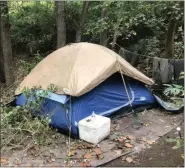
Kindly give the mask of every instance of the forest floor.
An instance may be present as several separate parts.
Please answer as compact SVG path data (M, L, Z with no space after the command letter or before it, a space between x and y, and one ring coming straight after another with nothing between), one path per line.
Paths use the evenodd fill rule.
M113 120L111 127L111 134L99 144L99 147L89 144L79 140L71 139L71 150L70 152L71 158L68 158L68 136L61 134L60 138L52 139L52 144L47 146L43 145L38 145L29 141L16 149L12 149L5 153L1 153L3 165L1 166L34 167L70 167L74 166L79 167L86 167L90 165L94 167L98 166L105 167L162 167L184 167L184 150L182 144L175 149L173 149L179 139L179 135L176 129L177 127L181 127L181 136L184 137L184 131L183 114L171 115L157 109L152 109L139 113L137 119L138 123L143 123L142 125L138 124L139 128L133 127L131 121L133 117L131 114L126 117L122 117L117 120ZM133 142L129 141L128 144L134 147L125 148L125 142L120 138L129 136ZM175 140L175 142L167 142L167 139ZM53 130L53 136L58 134ZM96 150L101 153L97 156ZM98 159L101 155L102 159ZM88 161L84 161L86 157ZM51 140L51 137L47 138Z
M132 156L133 160L134 161L130 163L124 160L125 158L124 156L114 160L110 162L103 165L101 166L104 167L184 167L184 160L182 154L184 154L184 147L181 147L175 150L173 149L172 148L174 144L168 143L166 141L167 138L177 138L177 133L176 129L173 129L173 130L169 132L164 136L159 139L156 143L151 146L151 148L144 150L139 153ZM184 124L183 122L180 126L182 131L181 131L183 138L184 136Z

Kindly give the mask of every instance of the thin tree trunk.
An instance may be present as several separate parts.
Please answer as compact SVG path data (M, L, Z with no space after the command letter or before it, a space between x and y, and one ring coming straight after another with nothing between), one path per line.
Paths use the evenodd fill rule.
M58 48L62 47L66 45L66 30L65 15L65 1L55 1L56 13L56 17L57 33L57 48Z
M117 19L117 22L115 26L115 29L113 37L112 46L112 50L115 50L115 46L117 43L116 44L119 33L120 20L121 14L120 14Z
M0 17L0 82L3 82L4 84L5 80L4 67L4 65L3 61L4 63L3 58L3 54L2 50L1 37L2 37L1 33L2 35L1 30L1 15Z
M168 28L166 39L165 54L165 58L172 58L174 53L174 37L176 25L176 20L174 18L174 13L172 13L170 19L169 23Z
M7 85L13 84L12 83L14 79L13 77L12 62L13 62L12 49L10 33L10 27L9 23L8 10L7 1L2 2L0 2L0 37L0 46L1 50L0 55L1 72L5 82L6 82Z
M81 17L80 23L76 32L76 42L80 42L81 40L82 33L85 23L85 21L89 7L90 2L88 1L84 1L83 4L81 15L80 19Z
M102 29L103 29L100 34L100 45L105 46L107 45L107 29L104 28L102 24ZM102 19L106 19L108 16L108 12L106 7L105 6L102 10L101 17Z
M116 29L113 36L112 49L113 51L115 48L115 47L117 40L118 34L118 30Z

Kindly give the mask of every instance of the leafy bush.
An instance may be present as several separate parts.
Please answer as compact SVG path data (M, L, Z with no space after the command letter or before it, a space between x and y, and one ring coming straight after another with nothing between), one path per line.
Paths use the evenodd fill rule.
M175 42L174 45L174 58L176 59L180 59L184 58L184 42L182 41L178 41L180 42Z
M31 63L25 60L20 60L23 66L27 73L31 72L31 70L44 58L42 57L38 54L37 54L34 59L34 62L31 62Z
M181 72L179 78L180 79L184 79L184 72Z
M176 97L184 97L184 86L173 84L162 84L167 87L163 92L164 94L165 95L169 97L173 97L171 96ZM184 72L181 72L179 78L180 79L184 79Z
M184 139L176 138L172 139L174 138L169 138L165 140L169 143L175 143L175 145L171 148L175 150L176 149L185 147L184 146Z
M130 45L138 43L138 45L133 49L139 51L137 52L145 55L162 57L164 50L164 44L168 27L169 19L172 13L175 12L175 16L178 21L177 27L178 29L175 33L175 58L183 58L183 35L183 12L178 2L173 1L171 2L160 1L150 2L134 1L136 2L126 1L122 1L118 2L114 1L107 1L105 2L91 2L83 32L82 40L95 43L99 43L100 39L100 34L102 30L107 29L108 33L108 43L112 42L115 30L117 33L119 44L123 47L127 47ZM9 3L10 25L11 23L13 50L26 52L32 55L38 52L45 55L56 49L56 23L54 2L52 1L29 2L19 1L20 2L11 1ZM71 43L75 41L76 28L78 28L82 6L82 2L70 1L66 3L66 27L67 43ZM101 11L103 7L106 7L108 11L108 17L103 19L101 17ZM148 44L143 45L144 43Z
M160 41L157 39L155 38L157 37L150 37L152 38L144 39L139 40L137 44L135 44L128 48L130 50L134 52L135 53L137 53L147 57L156 57L154 56L162 57L161 49L160 45Z
M35 94L35 89L25 89L23 93L27 98L29 101L32 96L35 96L35 103L31 103L27 101L25 105L22 107L19 106L15 107L7 107L1 108L1 150L2 152L6 152L10 146L10 150L13 149L20 148L24 149L26 145L31 144L44 145L48 145L54 143L53 138L55 138L55 140L60 139L60 142L63 135L58 133L55 131L49 126L50 122L50 117L52 116L43 116L41 117L38 113L39 112L41 111L41 105L43 102L44 98L41 97L43 96L47 96L49 90L45 91L40 96ZM33 116L33 110L34 108L34 114L37 112L37 114ZM54 87L50 87L53 91Z
M55 48L56 40L54 40L56 35L55 26L54 4L50 2L41 2L38 4L33 3L35 2L27 2L23 3L21 7L19 6L18 5L16 9L13 5L17 2L10 2L10 14L9 12L10 17L10 21L12 33L11 32L12 38L12 42L14 50L19 51L24 51L30 53L31 55L35 54L39 51L41 53L46 53L54 49Z
M172 97L170 96L177 97L183 97L184 95L184 87L180 85L171 84L173 85L167 84L163 84L168 87L164 90L164 92L163 93L167 96Z

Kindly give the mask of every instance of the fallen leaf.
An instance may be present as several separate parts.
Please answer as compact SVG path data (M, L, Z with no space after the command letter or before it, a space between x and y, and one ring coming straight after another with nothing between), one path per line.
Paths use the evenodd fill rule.
M125 140L124 137L119 137L118 140L119 142L123 142Z
M1 157L1 159L0 163L3 165L4 165L8 164L9 159L4 157Z
M145 142L147 141L146 137L142 137L142 139L141 140Z
M95 148L95 150L94 150L96 154L97 155L101 155L102 153L100 148Z
M125 143L125 147L130 148L134 147L129 143Z
M76 150L71 150L68 155L68 157L69 157L73 156L77 154Z
M153 142L149 140L145 141L150 145L154 144L153 143Z
M22 162L18 159L15 159L14 163L17 165L20 165L21 163Z
M119 130L120 127L119 124L116 124L114 128L115 131Z
M134 137L129 135L125 137L128 139L131 140L135 139L134 138Z
M55 158L52 158L51 161L54 162L55 162Z
M88 153L84 155L84 158L88 159L88 160L92 158L91 153Z
M104 158L103 155L97 155L98 159L101 160Z
M90 162L82 162L80 165L80 167L90 167Z
M52 160L51 159L47 159L47 160L48 163L52 163Z
M94 146L94 145L87 142L82 142L83 147L87 149L95 147Z
M84 147L83 144L77 144L76 146L75 144L74 150L75 148L78 149L82 149Z
M100 148L95 148L95 150L94 150L98 159L101 160L99 159L103 159L102 152Z
M149 126L151 124L147 123L142 124L145 126Z
M126 161L130 163L134 161L133 160L131 157L127 157L126 160Z
M153 144L153 141L147 140L146 137L142 137L142 141L143 141L150 145Z
M122 150L114 150L114 151L117 155L121 155L122 154Z

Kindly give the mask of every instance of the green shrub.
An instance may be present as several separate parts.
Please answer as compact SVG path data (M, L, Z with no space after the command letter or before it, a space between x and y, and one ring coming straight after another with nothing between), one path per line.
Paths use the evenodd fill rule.
M42 53L46 53L54 49L55 47L56 41L54 40L56 35L55 25L54 4L50 2L40 3L36 5L35 4L34 2L25 2L21 7L19 6L15 9L10 4L10 10L9 10L11 28L12 42L14 50L19 51L23 51L27 52L32 55L37 53L38 52Z
M14 107L4 107L0 109L1 113L1 151L6 153L10 146L10 150L20 148L24 149L25 145L32 144L45 145L49 145L53 143L56 144L55 140L59 139L62 140L63 135L58 133L49 126L49 125L51 121L51 116L46 115L41 117L39 114L42 110L41 109L41 104L43 103L44 99L43 97L48 95L49 91L53 91L56 88L52 86L50 88L51 90L47 90L43 92L42 91L42 95L36 95L35 92L36 88L30 89L25 88L23 92L23 93L29 101L32 96L35 96L35 101L31 103L27 101L25 105L21 107L20 106ZM53 141L53 137L56 139ZM33 109L34 111L34 116L33 113Z
M22 64L27 73L31 72L31 70L44 58L42 57L38 54L36 56L35 54L34 63L32 60L31 64L29 61L25 60L20 60L20 61Z

